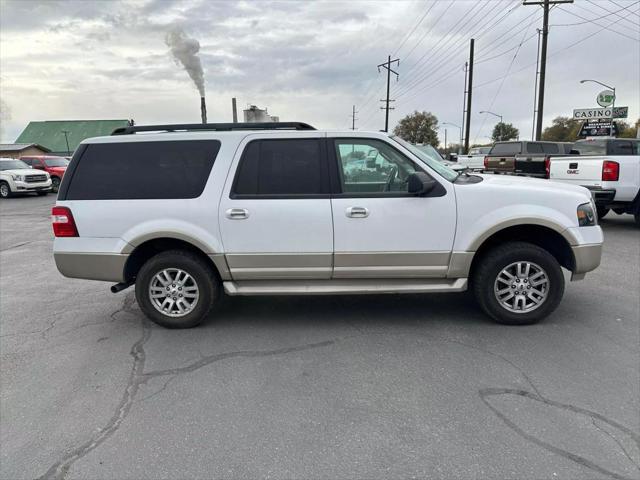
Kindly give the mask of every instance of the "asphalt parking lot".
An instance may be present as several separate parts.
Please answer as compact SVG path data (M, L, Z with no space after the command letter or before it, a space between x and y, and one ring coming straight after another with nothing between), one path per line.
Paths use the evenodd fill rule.
M3 479L52 478L130 479L149 478L390 478L411 477L491 479L514 478L539 479L640 478L640 296L640 233L630 216L611 215L602 221L606 240L602 266L581 282L569 283L561 307L544 323L526 327L495 326L480 313L469 295L228 298L203 327L182 331L168 331L144 320L130 289L113 296L105 283L66 279L57 272L51 255L52 237L49 216L54 196L10 198L0 202L0 419L0 475Z

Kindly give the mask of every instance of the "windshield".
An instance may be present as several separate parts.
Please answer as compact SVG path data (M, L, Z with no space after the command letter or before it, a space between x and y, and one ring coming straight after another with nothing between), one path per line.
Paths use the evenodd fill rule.
M442 163L442 159L436 160L433 156L429 155L419 148L402 139L397 136L391 136L390 138L405 147L440 175L446 179L452 182L458 177L458 173ZM434 148L435 153L437 153Z
M50 158L45 158L44 160L45 164L49 167L67 167L69 163L69 161L63 157L52 157Z
M0 163L0 170L26 169L30 168L27 164L19 160L1 160Z

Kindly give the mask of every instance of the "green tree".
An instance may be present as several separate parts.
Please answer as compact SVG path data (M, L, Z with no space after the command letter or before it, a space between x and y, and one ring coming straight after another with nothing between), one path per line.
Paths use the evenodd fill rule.
M403 118L394 129L394 134L411 143L416 143L429 144L437 148L439 142L437 133L438 125L438 121L436 116L429 112L424 112L413 111L415 112Z
M637 138L638 132L640 128L640 119L638 119L634 125L630 126L625 122L616 121L617 127L618 125L619 133L618 138Z
M504 141L519 138L519 130L510 123L498 122L494 127L492 134L492 139L494 142L499 141Z
M563 142L572 142L577 140L583 121L574 119L567 117L560 116L553 119L551 126L545 128L542 133L541 140Z

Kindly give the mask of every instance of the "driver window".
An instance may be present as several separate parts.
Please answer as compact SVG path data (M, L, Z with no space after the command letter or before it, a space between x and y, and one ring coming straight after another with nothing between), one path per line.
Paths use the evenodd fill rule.
M343 193L400 193L408 191L407 182L409 175L419 170L413 162L384 142L372 139L337 139L334 143L340 169L340 179Z

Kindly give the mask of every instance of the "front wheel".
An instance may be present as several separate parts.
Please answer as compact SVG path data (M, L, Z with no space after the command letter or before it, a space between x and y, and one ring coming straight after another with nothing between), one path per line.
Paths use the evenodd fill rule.
M190 252L181 250L173 250L160 253L148 260L142 267L137 276L135 284L136 299L143 313L150 319L156 323L167 328L189 328L197 326L204 320L214 304L220 297L220 283L209 265L200 257Z
M564 288L564 277L558 261L547 251L535 245L524 242L510 242L497 247L485 254L476 268L472 278L474 294L482 309L498 323L514 325L525 325L535 323L543 319L555 310L563 296Z
M0 182L0 198L9 198L11 195L11 191L9 185L5 182Z
M52 187L52 191L53 193L57 193L59 190L60 185L61 181L58 177L51 177Z

